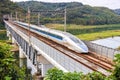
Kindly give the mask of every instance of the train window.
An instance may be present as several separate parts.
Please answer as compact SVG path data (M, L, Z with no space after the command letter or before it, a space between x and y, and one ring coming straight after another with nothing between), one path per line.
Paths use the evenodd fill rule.
M81 44L83 43L78 39L72 35L68 33L64 33L64 35L68 36L73 42Z
M76 43L78 43L82 44L82 42L78 39L74 37L70 36L69 38Z
M20 23L16 23L23 26L24 27L28 27L28 26Z
M62 40L63 38L60 36L50 33L48 33L49 36Z
M31 27L31 29L32 29L39 32L43 34L48 35L55 38L62 40L63 38L62 37L48 32L44 31Z

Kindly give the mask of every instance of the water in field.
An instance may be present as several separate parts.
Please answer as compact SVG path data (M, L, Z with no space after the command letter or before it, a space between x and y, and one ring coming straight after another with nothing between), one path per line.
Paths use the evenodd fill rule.
M116 36L118 37L113 37L102 39L96 40L91 42L94 43L95 43L99 45L105 46L110 48L117 49L119 46L120 48L120 36Z

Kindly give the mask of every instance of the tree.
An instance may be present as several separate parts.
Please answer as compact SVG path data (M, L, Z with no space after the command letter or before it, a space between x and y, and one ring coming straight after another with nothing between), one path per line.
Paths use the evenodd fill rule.
M25 77L25 68L23 67L24 68L19 68L19 66L16 66L18 65L14 62L16 61L13 56L13 53L9 50L11 50L11 46L5 43L1 43L0 41L0 71L1 75L0 76L0 80L23 80Z
M100 73L97 72L89 73L85 75L81 72L69 72L65 73L62 71L56 68L51 68L53 69L49 69L44 80L105 80L105 76L104 76ZM109 79L108 78L108 80L109 80Z
M48 70L46 75L45 80L62 80L63 72L63 71L56 68L53 68Z
M3 20L3 15L7 15L13 13L11 14L15 15L16 10L17 12L22 14L26 12L21 8L17 6L17 4L9 0L0 0L0 27L4 26L3 23L4 25ZM18 16L19 18L19 15Z
M115 79L116 80L120 80L120 54L116 54L115 56L115 60L114 60L116 64L115 63L115 68L113 72L113 74L112 74Z
M85 80L105 80L105 75L104 77L101 73L97 72L91 72L93 73L88 73L84 79Z
M83 80L84 76L81 71L80 73L75 72L71 73L73 72L67 72L69 73L64 73L63 77L61 78L64 80Z

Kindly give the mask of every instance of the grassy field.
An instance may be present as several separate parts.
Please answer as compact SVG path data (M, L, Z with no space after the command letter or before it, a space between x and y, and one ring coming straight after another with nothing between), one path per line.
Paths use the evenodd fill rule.
M94 40L108 37L115 36L120 36L120 24L116 24L106 25L101 25L87 26L80 25L70 24L71 25L67 25L67 32L68 32L76 36L82 40ZM46 26L53 29L62 30L63 32L64 26L63 24L46 24Z
M7 38L6 34L6 30L0 30L0 40L6 40Z

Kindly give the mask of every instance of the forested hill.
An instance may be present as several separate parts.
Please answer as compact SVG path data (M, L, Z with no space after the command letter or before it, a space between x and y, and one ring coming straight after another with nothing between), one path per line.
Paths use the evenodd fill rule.
M66 6L67 10L67 23L73 23L78 24L91 25L96 24L94 25L99 24L111 24L120 23L120 15L117 15L113 10L103 7L92 7L88 5L84 5L81 3L76 2L66 3L48 3L33 1L29 1L25 2L22 2L16 3L20 6L25 9L27 9L28 6L30 6L31 10L57 10L64 9ZM48 22L54 20L52 19L48 18L50 19L47 20ZM55 20L57 19L53 19Z
M10 14L12 11L13 15L16 11L24 13L23 12L25 11L23 9L19 7L16 3L14 3L9 0L0 0L0 27L4 25L3 24L2 18L3 20L3 15L8 14Z
M114 12L118 14L119 16L120 14L120 9L115 9Z
M56 10L65 8L66 5L68 7L66 8L71 8L80 7L84 5L81 3L74 2L68 3L48 3L44 2L32 1L27 1L25 2L18 2L18 5L25 9L27 9L28 6L30 6L32 10Z

